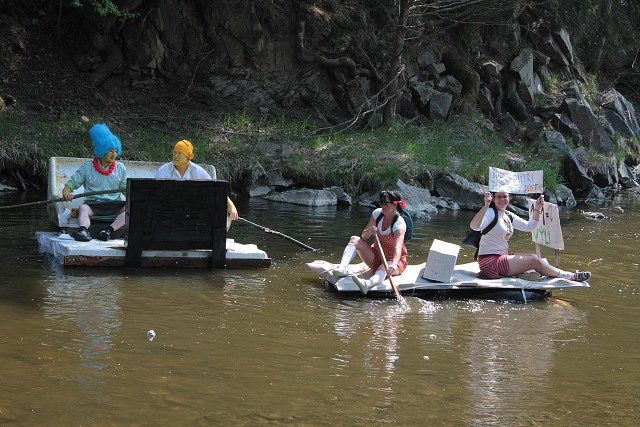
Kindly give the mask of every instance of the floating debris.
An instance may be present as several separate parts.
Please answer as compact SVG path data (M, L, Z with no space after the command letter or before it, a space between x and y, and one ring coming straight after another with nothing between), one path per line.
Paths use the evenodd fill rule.
M607 218L603 213L599 212L595 212L581 211L582 214L588 219L599 220L603 220Z

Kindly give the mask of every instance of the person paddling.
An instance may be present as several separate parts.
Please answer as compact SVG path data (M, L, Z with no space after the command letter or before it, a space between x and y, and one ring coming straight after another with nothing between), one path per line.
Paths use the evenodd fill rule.
M355 259L356 253L374 273L371 279L364 280L356 276L351 277L364 295L369 289L383 282L387 275L399 275L404 271L407 265L407 249L404 242L407 225L401 213L406 204L402 201L399 193L391 190L380 191L380 207L373 211L365 228L359 236L351 236L349 242L345 248L339 266L331 272L334 276L343 277L348 275L347 266ZM388 269L386 270L376 243L368 244L367 240L372 238L378 232L380 243L388 263ZM382 221L378 220L382 215Z

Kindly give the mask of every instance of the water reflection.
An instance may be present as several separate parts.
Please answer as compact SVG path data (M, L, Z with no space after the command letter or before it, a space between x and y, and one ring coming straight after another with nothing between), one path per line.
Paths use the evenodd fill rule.
M5 372L0 390L0 423L7 420L15 425L43 425L53 418L58 425L145 425L251 425L274 424L305 425L548 425L579 426L587 424L637 426L638 346L640 294L638 286L638 206L597 223L574 213L562 213L566 248L561 262L579 268L590 262L594 276L591 289L559 291L553 295L572 304L557 305L555 300L523 305L470 301L406 299L411 309L403 310L395 299L377 300L326 292L320 279L303 264L318 259L337 260L347 237L360 229L371 209L347 208L309 208L252 200L236 203L248 220L276 229L321 250L312 254L286 240L250 226L234 224L229 236L242 243L255 243L274 259L271 269L220 272L159 270L133 272L111 269L66 269L42 262L33 234L47 227L44 211L33 210L3 216L0 225L5 243L0 249L3 280L0 286L1 360ZM452 242L464 233L472 212L442 213L427 221L417 220L410 250L412 262L424 262L433 237ZM472 252L464 247L458 260L465 263ZM525 239L518 239L517 250L531 250ZM152 343L145 336L150 328L158 334Z
M108 382L115 365L111 352L114 347L114 341L122 325L122 317L120 281L118 276L77 276L56 274L45 282L42 310L49 327L48 335L49 345L74 357L64 357L60 359L70 361L77 357L77 365L73 363L63 366L57 374L65 380L74 380L78 384L79 401L78 410L93 412L93 404L104 400L108 394L103 391L103 385Z
M578 328L586 328L586 316L571 311L561 304L554 305L512 306L506 307L484 303L481 314L477 312L467 325L468 342L462 356L462 361L469 371L463 376L468 392L467 413L472 425L484 426L525 425L529 420L539 418L540 409L549 403L546 393L550 374L554 367L554 355L558 349L557 336L569 330L576 334Z

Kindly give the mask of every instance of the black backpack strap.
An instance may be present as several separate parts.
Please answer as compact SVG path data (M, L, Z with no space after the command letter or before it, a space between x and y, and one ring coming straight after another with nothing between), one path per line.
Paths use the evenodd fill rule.
M484 235L488 233L492 228L494 228L497 223L498 219L498 212L495 206L491 206L494 211L495 215L493 220L492 221L485 229L481 231L481 234Z
M382 222L384 217L384 213L382 211L376 221L377 225L377 227L381 229L382 227ZM396 213L393 218L390 227L392 236L394 235L393 231L393 227L395 224L398 218L399 213Z
M381 228L381 224L384 217L384 213L381 212L379 216L376 221L378 228ZM390 227L392 229L396 222L399 214L396 213L393 218Z
M495 206L491 206L494 211L495 215L493 220L492 221L486 228L481 231L481 235L485 235L486 234L493 228L494 228L498 221L498 212ZM475 252L474 259L478 259L478 255L479 247L478 247Z

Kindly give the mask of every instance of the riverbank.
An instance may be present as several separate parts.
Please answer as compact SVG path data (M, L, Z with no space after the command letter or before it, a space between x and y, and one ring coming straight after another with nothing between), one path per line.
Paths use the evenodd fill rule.
M229 180L235 192L246 195L251 176L257 171L277 173L295 182L298 187L318 188L337 186L354 195L392 185L398 178L416 185L428 187L429 176L442 171L456 173L473 182L486 183L489 166L515 170L544 169L545 188L554 189L562 180L558 153L553 149L540 150L522 143L510 144L483 128L485 122L479 114L471 113L455 117L446 122L403 123L388 129L380 128L368 131L332 133L327 130L312 128L304 123L283 120L253 119L244 114L231 114L208 118L171 115L162 120L157 117L151 120L96 112L91 115L60 114L55 117L34 113L21 105L4 112L0 127L0 159L4 181L20 187L16 179L23 178L25 189L42 186L46 179L48 158L52 156L91 157L93 152L87 130L95 123L106 122L123 143L122 160L167 161L173 146L179 139L188 139L194 144L195 162L215 165L220 178Z

